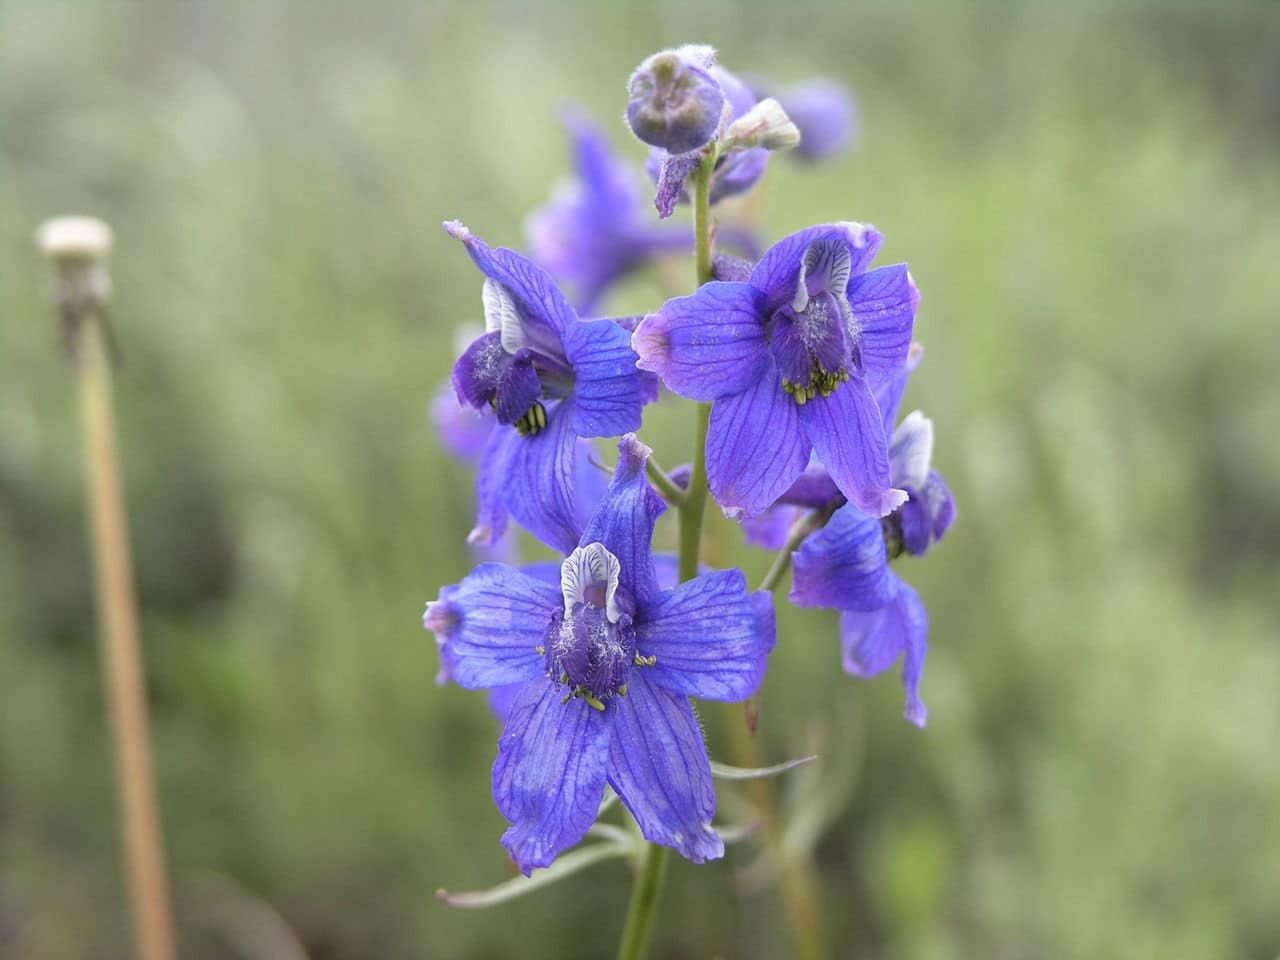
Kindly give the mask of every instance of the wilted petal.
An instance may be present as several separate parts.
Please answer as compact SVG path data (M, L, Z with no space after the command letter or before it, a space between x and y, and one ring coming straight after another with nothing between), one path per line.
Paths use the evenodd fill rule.
M702 155L697 152L677 155L662 155L652 159L649 165L651 169L656 165L656 185L655 206L661 219L669 218L674 212L676 206L685 196L685 183L702 162Z
M869 515L878 518L889 514L906 500L906 493L891 487L887 443L883 430L881 415L870 388L862 378L854 376L828 396L818 397L799 408L799 416L814 450L841 491L852 503Z
M641 369L657 373L672 392L705 402L742 391L760 377L769 361L761 294L746 284L714 281L701 287L694 295L668 300L658 312L645 317L631 338Z
M652 555L652 537L657 518L666 510L666 504L649 483L645 474L645 465L651 451L632 434L628 434L618 443L619 457L609 488L581 535L581 544L601 543L621 564L620 581L638 605L642 605L659 590Z
M895 576L895 592L892 601L877 610L861 612L846 611L839 616L845 671L856 677L872 677L891 667L899 658L903 658L902 680L906 696L905 717L914 724L922 728L927 720L927 710L919 697L918 690L927 651L928 618L926 609L915 590Z
M639 671L633 671L628 696L614 698L608 711L616 714L609 763L609 781L635 818L647 840L675 848L683 857L697 863L723 856L724 846L711 824L715 809L715 795L707 750L696 716L686 697L660 688Z
M846 505L835 512L826 526L809 537L793 555L794 577L789 599L799 607L829 607L845 610L876 610L888 603L893 597L893 578L890 571L880 521L866 516L851 505Z
M728 516L736 518L756 516L774 503L808 465L811 445L801 427L799 409L790 396L783 392L777 368L769 363L765 372L740 393L717 400L712 408L706 449L708 480L711 491Z
M428 604L422 622L435 633L447 666L448 677L467 689L487 688L529 680L543 671L542 659L535 648L542 643L552 617L561 604L560 592L555 587L502 564L484 562L458 584L442 588L439 599Z
M526 876L535 868L549 866L559 853L580 841L595 820L604 789L615 710L596 710L580 697L562 703L564 687L545 678L527 683L511 706L493 772L493 795L498 807L511 824L501 840L515 862Z
M704 699L735 701L745 699L757 690L764 677L767 656L776 640L770 595L748 593L745 575L737 569L703 574L664 593L639 611L636 621L638 654L656 657L655 665L638 669L659 686Z
M565 347L576 376L573 392L574 431L580 436L589 437L617 436L640 427L643 401L641 378L631 344L631 334L610 319L592 321L579 321L570 326L565 335Z

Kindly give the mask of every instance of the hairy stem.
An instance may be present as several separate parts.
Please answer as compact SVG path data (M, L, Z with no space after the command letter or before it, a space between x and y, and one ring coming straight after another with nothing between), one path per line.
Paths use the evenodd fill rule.
M103 641L103 668L117 767L120 824L125 848L139 959L144 960L173 960L175 950L162 835L156 801L135 593L112 405L110 357L101 314L87 310L80 320L78 383L81 403L98 609Z

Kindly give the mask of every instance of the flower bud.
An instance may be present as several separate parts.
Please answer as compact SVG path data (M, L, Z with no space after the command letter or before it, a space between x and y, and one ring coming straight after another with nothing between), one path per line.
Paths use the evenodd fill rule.
M768 98L758 102L747 112L733 122L725 133L724 150L740 148L762 148L768 150L789 149L798 145L801 141L800 131L787 115L776 99Z
M664 149L673 154L687 153L705 145L715 136L721 121L725 103L724 93L709 71L714 61L714 53L709 47L688 46L660 52L646 59L633 74L629 82L630 97L625 117L634 134L643 142Z

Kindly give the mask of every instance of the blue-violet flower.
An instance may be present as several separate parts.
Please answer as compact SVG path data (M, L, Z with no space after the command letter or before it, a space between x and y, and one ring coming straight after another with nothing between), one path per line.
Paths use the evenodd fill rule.
M667 845L696 863L723 855L723 842L711 825L716 800L705 743L689 696L737 702L758 690L776 634L771 595L749 592L741 570L706 573L666 591L659 587L652 552L653 525L666 506L644 477L649 449L629 434L620 441L618 464L607 494L562 565L558 585L500 564L484 564L427 606L423 623L437 634L448 675L463 687L477 689L523 684L508 707L493 774L494 801L511 824L502 841L523 873L549 865L559 853L579 841L594 821L606 782L618 793L650 841Z
M453 382L459 401L475 408L492 407L499 424L486 443L476 480L481 515L469 538L473 542L489 542L499 533L500 509L508 511L532 534L553 548L572 549L581 530L573 489L578 437L613 437L640 427L643 387L627 331L611 320L582 321L542 266L508 249L489 247L458 221L446 222L445 229L462 243L486 277L482 292L487 333L474 340L454 365Z
M671 391L713 405L706 448L708 479L712 493L729 517L756 517L777 500L807 467L815 451L841 493L860 510L875 518L890 514L908 495L890 484L887 438L873 390L895 377L904 368L920 296L905 263L868 270L884 238L873 226L841 222L800 231L773 245L753 268L746 282L712 281L690 296L669 300L657 313L646 316L632 336L641 369L655 371Z

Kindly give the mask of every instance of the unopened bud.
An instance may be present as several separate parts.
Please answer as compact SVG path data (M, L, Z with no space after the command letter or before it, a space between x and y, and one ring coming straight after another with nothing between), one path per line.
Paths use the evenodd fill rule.
M733 122L726 131L723 150L757 148L772 150L790 149L798 145L801 139L800 132L775 98L767 98L758 102L746 113Z
M629 80L630 97L626 112L627 121L634 134L643 142L664 149L673 154L687 153L705 145L716 135L724 110L725 98L720 86L708 71L714 62L714 52L708 47L689 46L657 53L644 60Z

